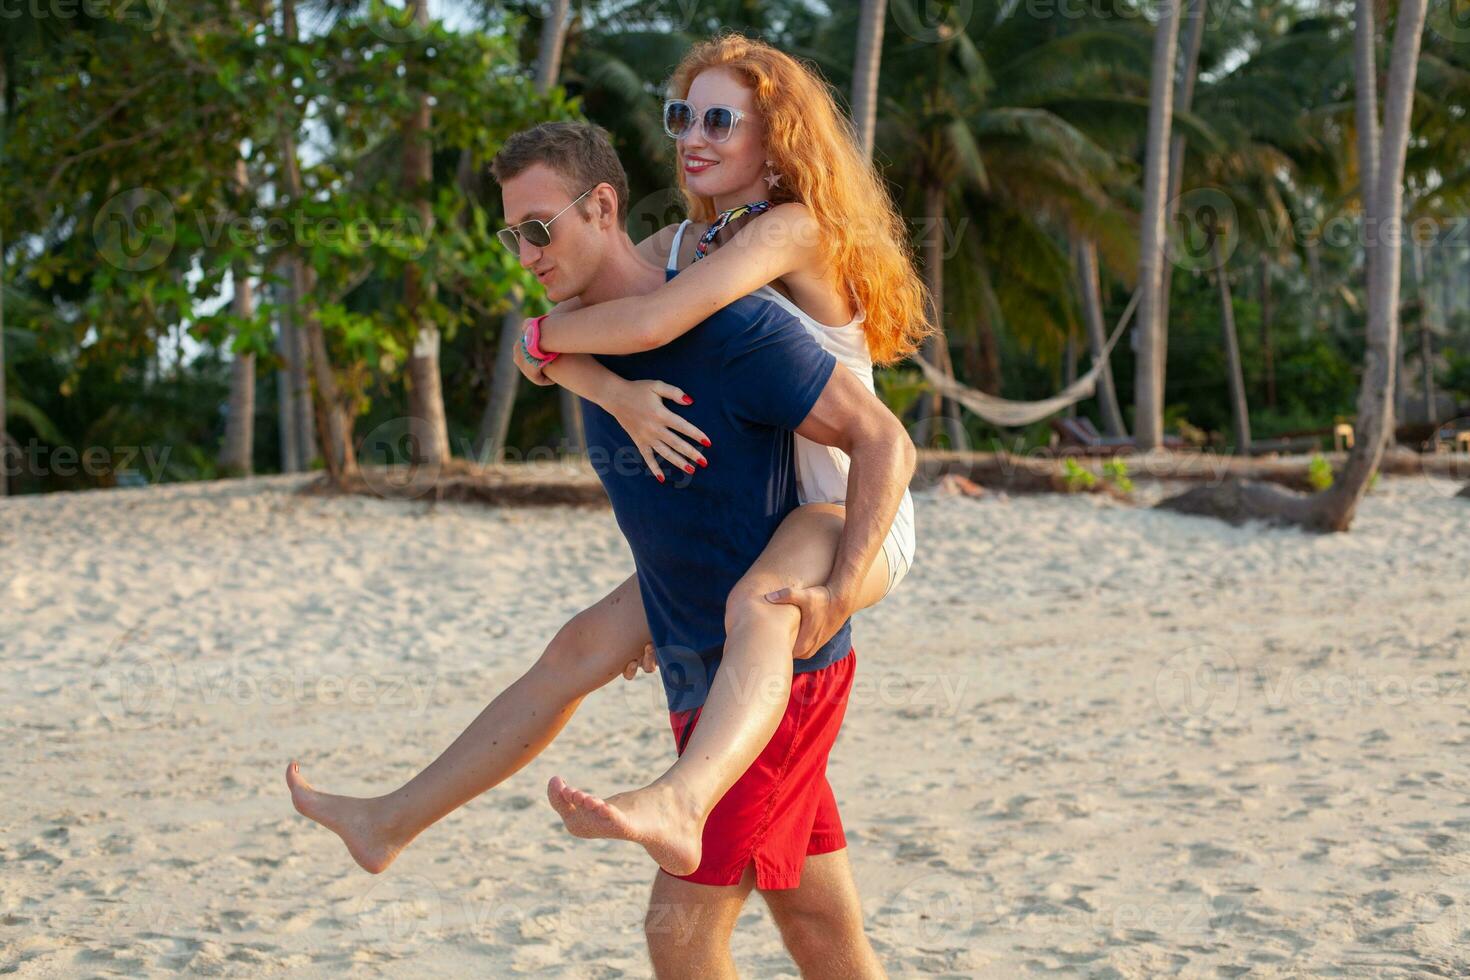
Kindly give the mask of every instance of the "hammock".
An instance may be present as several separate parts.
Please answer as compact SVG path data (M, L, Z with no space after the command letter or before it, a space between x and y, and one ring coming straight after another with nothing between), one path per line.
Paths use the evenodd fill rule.
M943 374L920 357L915 358L930 385L944 397L955 401L991 424L1007 428L1019 428L1041 421L1095 394L1097 381L1112 349L1128 324L1140 294L1135 291L1117 326L1088 371L1053 397L1040 401L1027 402L1008 400L968 387Z

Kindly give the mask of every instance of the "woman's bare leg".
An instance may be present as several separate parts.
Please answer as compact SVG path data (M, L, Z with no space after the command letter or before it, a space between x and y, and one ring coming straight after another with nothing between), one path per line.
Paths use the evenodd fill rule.
M627 839L641 844L667 872L678 875L692 873L699 865L703 825L711 810L765 748L787 709L793 672L792 656L800 620L798 607L766 601L765 594L787 586L816 584L826 581L835 557L846 511L839 504L811 504L800 507L785 519L756 563L744 575L727 600L725 648L721 663L690 740L675 765L646 788L602 799L572 787L556 776L551 782L547 795L576 836ZM887 559L881 551L863 582L858 608L866 608L881 600L888 586Z
M641 658L650 638L635 576L564 625L534 665L508 688L496 697L436 760L400 788L384 796L364 799L320 793L307 783L293 760L286 777L297 810L340 835L355 860L366 870L379 874L422 830L524 767L555 738L587 694L609 682Z

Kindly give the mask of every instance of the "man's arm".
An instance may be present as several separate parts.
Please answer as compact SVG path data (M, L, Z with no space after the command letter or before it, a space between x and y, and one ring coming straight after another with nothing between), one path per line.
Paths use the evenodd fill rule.
M917 451L902 424L849 370L837 365L822 392L796 433L812 441L840 449L852 459L847 490L845 521L833 567L826 584L835 608L835 625L839 625L855 611L861 586L887 535L915 469Z

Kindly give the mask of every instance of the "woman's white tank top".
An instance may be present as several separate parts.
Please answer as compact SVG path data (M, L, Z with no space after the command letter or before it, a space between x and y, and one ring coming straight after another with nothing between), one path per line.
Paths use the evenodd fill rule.
M819 323L797 305L773 287L766 284L751 294L772 302L797 319L816 341L876 394L872 362L862 324L866 315L861 308L849 323L835 327ZM851 459L841 450L810 441L798 435L794 435L799 500L804 504L815 502L845 503ZM913 525L913 501L906 489L895 524L897 528L905 528L911 537ZM686 219L677 229L670 250L667 268L676 271L682 236L690 221ZM911 543L905 553L913 554Z

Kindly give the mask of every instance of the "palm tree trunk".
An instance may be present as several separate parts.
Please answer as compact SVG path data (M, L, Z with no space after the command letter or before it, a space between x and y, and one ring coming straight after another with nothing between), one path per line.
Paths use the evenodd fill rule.
M1245 387L1226 259L1220 248L1220 235L1211 234L1211 249L1220 307L1222 338L1225 349L1232 413L1235 449L1237 455L1249 454L1251 438Z
M852 118L856 135L865 156L871 157L875 138L877 93L886 15L887 0L862 0L859 17L853 80L852 103Z
M1412 253L1412 268L1419 318L1421 349L1421 365L1423 389L1424 421L1428 424L1437 423L1436 401L1433 365L1433 347L1432 338L1435 319L1434 302L1432 290L1426 281L1423 247L1416 241L1411 243Z
M1273 410L1277 407L1277 398L1272 331L1273 310L1271 305L1269 257L1263 253L1259 260L1259 269L1261 324L1260 328L1261 352L1264 373L1265 403L1267 408Z
M1192 99L1198 72L1198 62L1204 28L1206 0L1190 0L1185 16L1183 47L1183 62L1177 82L1174 109L1175 113L1189 112L1192 106ZM1167 352L1169 335L1171 292L1174 267L1173 262L1164 264L1158 302L1160 329L1158 339L1159 348L1158 363L1160 374L1159 389L1162 393L1167 371ZM1166 218L1166 236L1172 225L1172 207L1181 194L1186 140L1181 133L1171 140L1168 180L1169 189L1167 198L1171 212Z
M1148 451L1163 445L1163 374L1160 364L1163 352L1159 337L1162 330L1159 315L1168 179L1168 153L1174 89L1174 67L1179 27L1178 0L1162 0L1153 49L1149 120L1146 151L1140 255L1137 359L1135 389L1135 436L1139 449Z
M503 460L516 394L516 383L521 376L514 362L514 351L519 338L523 312L520 300L516 298L503 318L497 345L497 352L489 396L479 427L475 448L476 459L483 463L495 463Z
M5 259L3 234L0 234L0 497L8 496L8 472L10 464L9 439L6 427L6 370L4 340L5 323L4 318ZM4 75L3 65L0 65L0 83L3 83ZM3 85L0 85L0 98L3 98ZM0 115L0 125L3 125L3 115Z
M326 443L322 453L329 474L337 483L359 471L352 436L352 418L343 399L329 356L323 329L310 299L314 277L300 255L288 255L292 315L296 318L298 342L302 349L298 362L303 373L309 369L314 388L304 400L298 392L298 413L303 414L307 404L312 405L316 428ZM304 197L294 131L289 124L281 126L283 183L293 206L299 207ZM288 43L295 43L298 34L294 0L283 0L283 34ZM307 443L298 441L298 451L309 452ZM313 427L309 417L302 426L309 433Z
M1373 246L1381 232L1375 213L1380 136L1378 118L1376 35L1374 2L1359 0L1355 3L1354 52L1355 101L1355 119L1364 248L1364 307L1370 305L1369 294L1373 280L1373 263L1377 260L1378 252ZM1388 423L1391 430L1394 421L1391 416ZM1391 413L1396 406L1390 405Z
M499 462L504 456L516 390L521 379L513 357L523 318L521 304L517 300L503 319L489 397L476 438L476 455L484 463ZM568 22L569 0L551 0L547 18L542 25L535 78L537 88L544 93L557 83ZM569 453L585 452L585 436L580 403L575 394L567 389L559 389L560 409L565 439Z
M1064 347L1063 361L1064 365L1064 379L1062 387L1070 386L1078 377L1078 353L1076 341L1075 330L1069 328ZM1077 415L1077 402L1068 405L1065 415L1074 419Z
M4 297L6 276L4 232L0 232L0 497L8 496L9 440L6 424L7 417L6 372L4 337L5 322L4 317ZM0 147L5 144L4 136L8 120L7 89L7 68L4 56L0 53Z
M414 462L440 464L450 458L450 452L439 360L441 341L439 330L423 313L423 308L434 300L435 285L432 280L426 281L418 264L410 263L404 268L403 301L410 323L413 343L408 365L409 395L409 413L412 418L410 448ZM420 93L402 129L401 190L412 202L420 223L419 233L426 236L430 233L433 218L430 197L432 192L431 113L428 93ZM409 0L407 11L413 23L420 28L428 27L427 0Z
M218 459L218 467L223 476L248 476L253 473L253 462L256 359L254 352L236 352L232 360L228 411L222 447ZM233 289L231 315L241 320L247 320L254 316L255 305L247 268L243 262L235 262L232 271ZM235 183L237 191L242 198L250 190L245 160L239 157L236 162Z
M925 186L924 196L926 225L931 229L923 244L924 269L930 300L931 319L936 329L925 341L921 355L934 367L952 379L954 373L945 330L943 301L944 289L944 248L941 228L945 215L945 186L931 179ZM936 392L921 403L920 419L932 426L934 418L940 419L951 449L967 448L963 427L955 406ZM933 435L933 431L925 433L924 441L929 442Z
M1090 350L1094 359L1102 356L1106 343L1106 328L1103 315L1100 284L1100 278L1095 239L1085 238L1077 241L1075 247L1080 290ZM1127 437L1127 432L1118 402L1110 361L1103 363L1098 382L1098 401L1106 435L1114 437Z
M276 310L276 352L282 364L276 373L278 419L279 465L282 473L300 472L297 421L298 409L292 369L292 360L296 343L296 333L285 308L285 290L280 284L272 287L272 300ZM277 267L282 276L288 274L283 263Z
M1400 286L1400 264L1382 253L1370 262L1371 273L1365 362L1358 399L1355 444L1347 462L1331 488L1323 493L1323 522L1331 530L1347 530L1393 432L1392 396L1398 339L1398 310ZM1379 227L1398 235L1402 231L1403 178L1414 90L1427 0L1401 0L1388 79L1371 214L1378 220ZM1369 253L1381 247L1378 235L1368 235ZM1358 67L1373 66L1371 44L1367 59L1359 59ZM1360 8L1373 0L1359 0ZM1360 88L1366 79L1358 77Z

